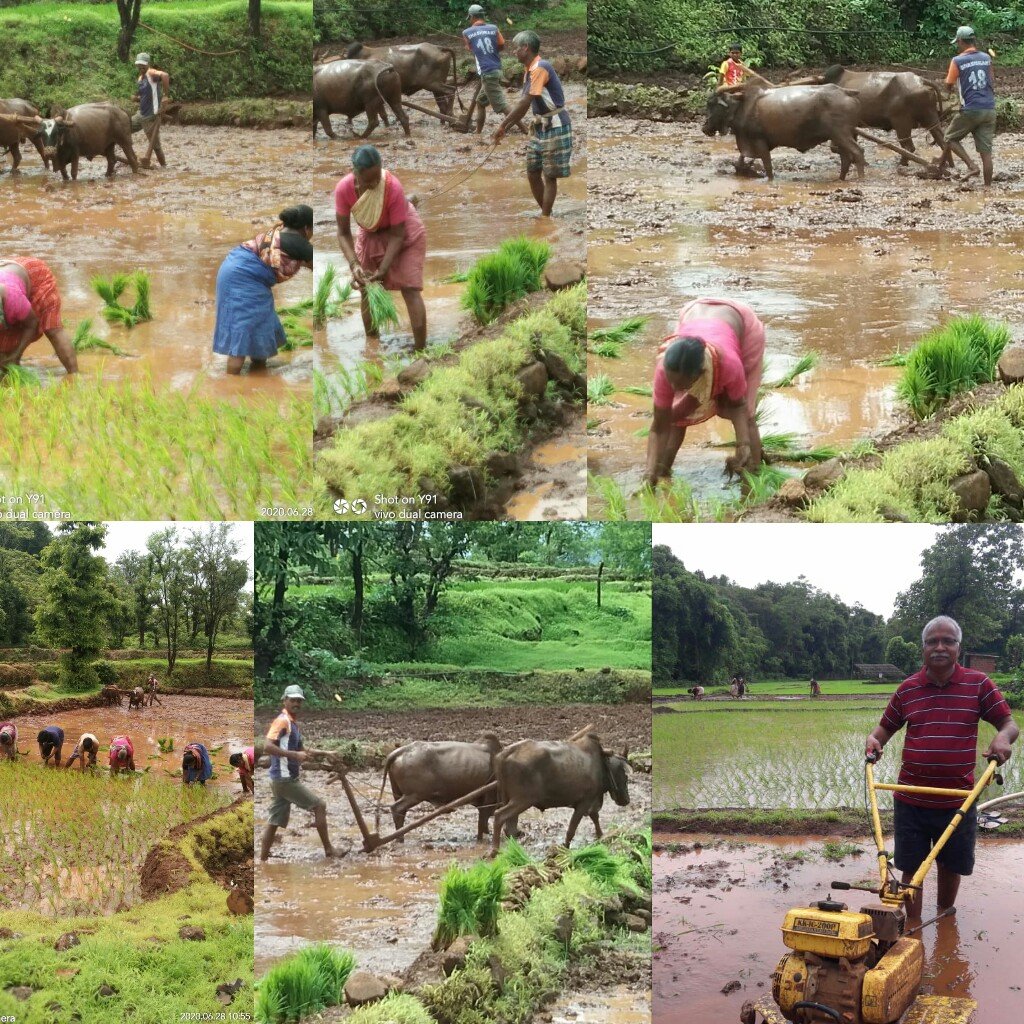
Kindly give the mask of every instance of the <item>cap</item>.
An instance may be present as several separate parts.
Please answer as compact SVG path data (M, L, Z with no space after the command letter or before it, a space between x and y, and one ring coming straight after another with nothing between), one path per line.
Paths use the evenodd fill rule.
M976 34L974 28L968 25L965 25L958 28L954 38L950 43L954 43L974 38Z
M137 55L135 61L135 65L138 66L142 65L149 66L151 62L150 54L142 52Z
M287 687L283 694L282 700L295 699L305 700L304 694L300 686L294 684Z
M484 8L478 4L473 4L468 8L467 19L468 21L474 17L484 16L485 12Z

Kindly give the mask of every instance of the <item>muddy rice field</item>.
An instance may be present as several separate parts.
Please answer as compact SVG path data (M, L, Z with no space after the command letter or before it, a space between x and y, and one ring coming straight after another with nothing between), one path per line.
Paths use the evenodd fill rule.
M618 388L609 405L591 406L590 473L613 477L628 494L636 491L642 480L651 400L620 389L650 386L658 343L673 331L680 306L698 296L732 297L751 304L767 327L766 381L781 376L806 352L818 352L821 362L792 388L773 390L763 402L762 433L794 433L804 448L830 444L844 449L860 438L878 436L908 422L893 393L899 370L878 365L888 355L909 349L922 334L955 315L977 312L1008 324L1016 335L1024 329L1024 270L1019 257L1024 240L1024 134L998 135L995 150L996 182L989 190L971 182L927 180L899 168L897 155L863 141L868 164L864 180L838 181L838 159L823 146L806 153L775 150L775 181L734 175L735 139L703 136L698 123L660 123L613 115L589 121L591 157L588 179L589 314L594 328L640 314L652 318L619 359L590 358L589 375L607 374ZM700 500L738 497L738 485L723 478L725 452L712 446L732 439L730 424L717 418L690 430L674 467ZM918 153L930 158L937 152L918 141Z
M332 844L348 853L341 860L325 861L309 812L295 812L288 829L280 831L270 860L259 869L255 889L259 925L256 938L257 977L283 957L312 941L322 940L354 951L360 966L373 972L396 974L408 969L428 945L435 924L441 878L453 863L468 864L486 854L488 846L476 844L477 809L460 809L408 834L403 844L389 844L367 855L341 785L325 786L326 775L312 771L305 776L308 786L326 795ZM327 740L354 740L386 751L412 739L473 739L481 729L494 729L507 744L524 737L564 738L591 721L607 747L648 749L650 712L644 705L411 711L407 714L309 712L299 720L308 749ZM639 975L631 958L621 972L610 971L605 978L574 978L555 1004L546 1008L544 1020L598 1024L641 1024L650 1018L649 978ZM650 776L636 771L630 777L631 805L622 809L607 798L601 814L602 828L643 826L650 820ZM522 816L523 845L534 855L563 840L571 810L554 809L543 814L533 810ZM378 767L348 774L371 831L382 774ZM256 833L265 825L271 792L265 769L257 772ZM584 821L573 843L576 847L593 841L592 825ZM391 831L388 790L379 833ZM257 730L264 732L273 716L266 710L257 711ZM408 814L407 823L430 808L423 804Z
M0 203L4 216L8 254L36 256L52 266L61 292L65 323L72 331L78 322L91 317L94 332L132 354L122 358L100 349L79 353L82 374L113 380L149 376L156 384L228 399L280 398L309 389L313 356L311 347L279 352L263 371L232 378L225 373L225 358L212 353L216 274L223 259L232 248L274 223L281 208L305 201L307 186L295 169L308 161L310 141L307 129L282 128L266 131L235 128L164 125L160 134L168 166L134 174L121 163L113 180L105 178L106 160L82 161L78 182L63 182L58 174L45 171L34 148L24 152L20 176L0 176ZM154 320L129 329L107 325L100 315L102 303L89 284L91 278L142 268L150 273ZM45 337L28 348L22 364L45 377L63 372ZM301 301L311 293L311 275L304 271L274 289L278 307Z
M873 842L865 837L850 845L863 852L847 853L838 863L825 859L822 840L801 836L778 840L749 836L725 841L713 836L655 836L654 870L655 911L653 981L655 997L654 1024L735 1024L745 1001L771 1000L771 973L785 951L780 927L786 910L828 897L831 880L877 883ZM1024 929L1024 885L1021 881L1024 843L985 835L979 841L975 873L962 882L956 915L924 929L925 961L922 994L976 1000L975 1024L1016 1024L1024 1015L1024 989L1017 966L1020 937ZM925 918L933 917L935 875L926 880ZM849 893L841 897L853 909L859 908L858 896L870 900L869 894Z
M349 278L336 233L333 191L339 179L349 172L351 152L366 140L380 150L385 168L398 175L408 196L414 195L428 236L423 296L427 311L428 349L455 344L461 347L487 335L459 305L463 284L446 281L451 275L468 270L477 259L494 250L502 240L522 234L550 243L555 257L584 261L589 127L584 86L576 75L565 82L566 104L573 122L574 142L571 177L560 180L553 218L541 218L530 191L524 172L524 137L513 129L495 149L491 139L500 119L490 110L483 134L460 134L426 114L409 109L412 137L406 140L399 125L379 126L368 140L353 138L342 116L332 118L338 139L325 139L321 131L315 144L314 199L318 237L316 275L329 265L338 267L340 282ZM573 416L531 447L517 491L504 506L505 519L582 518L586 513L586 440L583 414ZM355 300L316 337L315 364L332 382L370 361L380 367L388 378L412 360L412 337L401 295L394 293L401 323L397 331L370 347L366 341ZM412 97L417 104L434 107L427 93ZM365 131L365 118L355 118L355 131ZM468 103L473 89L464 86L459 89Z

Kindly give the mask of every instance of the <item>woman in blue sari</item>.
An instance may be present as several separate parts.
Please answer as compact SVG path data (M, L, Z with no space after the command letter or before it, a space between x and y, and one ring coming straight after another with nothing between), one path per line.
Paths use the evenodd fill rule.
M216 295L216 321L213 352L227 356L227 373L239 374L247 357L253 369L261 369L285 340L285 333L275 310L272 286L293 277L303 268L313 270L313 248L310 240L313 232L313 209L306 205L297 205L281 211L279 222L267 231L234 248L223 261L217 276Z

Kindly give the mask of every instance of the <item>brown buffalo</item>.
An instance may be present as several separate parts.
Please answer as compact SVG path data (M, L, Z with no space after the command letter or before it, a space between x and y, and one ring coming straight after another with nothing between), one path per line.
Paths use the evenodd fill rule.
M581 738L569 741L546 741L524 740L505 748L494 759L499 806L495 811L492 827L492 853L497 854L503 826L532 806L542 810L555 807L572 807L573 811L564 845L570 845L583 816L589 816L594 825L597 839L602 836L599 815L606 791L620 807L629 804L626 757L605 751L596 735L589 733Z
M100 155L106 156L107 162L106 176L111 177L115 174L116 147L120 146L134 174L139 172L139 166L131 141L131 121L128 114L111 102L96 102L77 105L42 122L41 133L45 156L51 159L54 169L59 169L63 179L68 180L67 164L71 165L71 180L77 179L81 157L90 160Z
M25 140L26 130L16 122L5 117L38 117L38 110L28 101L18 98L9 99L0 99L0 115L7 115L0 118L0 149L6 148L10 151L12 158L11 174L20 173L19 166L21 160L20 143ZM44 162L45 167L49 168L49 161L45 155L42 141L38 133L28 137ZM28 132L33 131L29 127Z
M864 172L864 153L857 143L855 132L860 120L860 105L855 96L835 85L807 85L772 87L760 81L719 89L709 98L703 131L707 135L734 133L740 154L740 170L746 160L760 158L769 180L774 178L770 151L781 146L805 152L824 142L830 142L832 150L840 155L840 178L844 180L852 163L861 179Z
M390 808L396 829L402 828L407 812L423 801L437 807L451 802L494 780L493 758L501 749L501 743L494 732L485 732L473 743L450 741L433 742L415 741L398 748L388 756L384 768L378 805L389 775L394 801ZM487 822L494 809L495 794L491 791L473 799L472 806L478 807L478 824L477 841L482 842L487 833Z
M115 685L106 685L101 690L100 695L106 705L122 705L123 701L123 695L121 690Z
M377 126L387 104L395 114L407 137L411 134L408 118L403 110L401 84L397 71L389 65L376 60L334 60L313 69L313 133L315 139L318 124L323 126L325 132L331 139L336 137L330 122L331 114L341 114L349 118L365 113L367 117L367 128L362 137L368 137Z
M140 709L144 707L145 693L142 687L135 687L128 696L128 709L136 708Z
M450 48L442 48L430 43L409 44L372 49L359 42L354 42L347 50L345 59L378 60L392 65L401 77L402 95L409 96L421 90L429 91L433 96L440 112L451 115L453 108L453 92L458 83L455 52Z

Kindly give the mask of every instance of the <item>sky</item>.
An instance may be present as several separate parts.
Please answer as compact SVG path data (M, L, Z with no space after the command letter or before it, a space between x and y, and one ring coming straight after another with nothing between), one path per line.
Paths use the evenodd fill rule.
M887 618L892 613L896 597L920 576L920 554L933 543L941 528L933 525L903 524L653 524L653 543L667 545L689 570L711 575L724 575L736 583L750 588L762 582L790 582L802 575L815 587L834 595L849 605L858 604Z
M131 550L144 551L147 538L153 533L170 526L177 527L180 536L184 539L190 530L205 526L205 523L173 522L106 522L108 529L105 546L100 553L111 563L123 552ZM249 562L251 568L253 560L253 527L251 523L229 523L230 530L240 547L239 557L243 558Z

